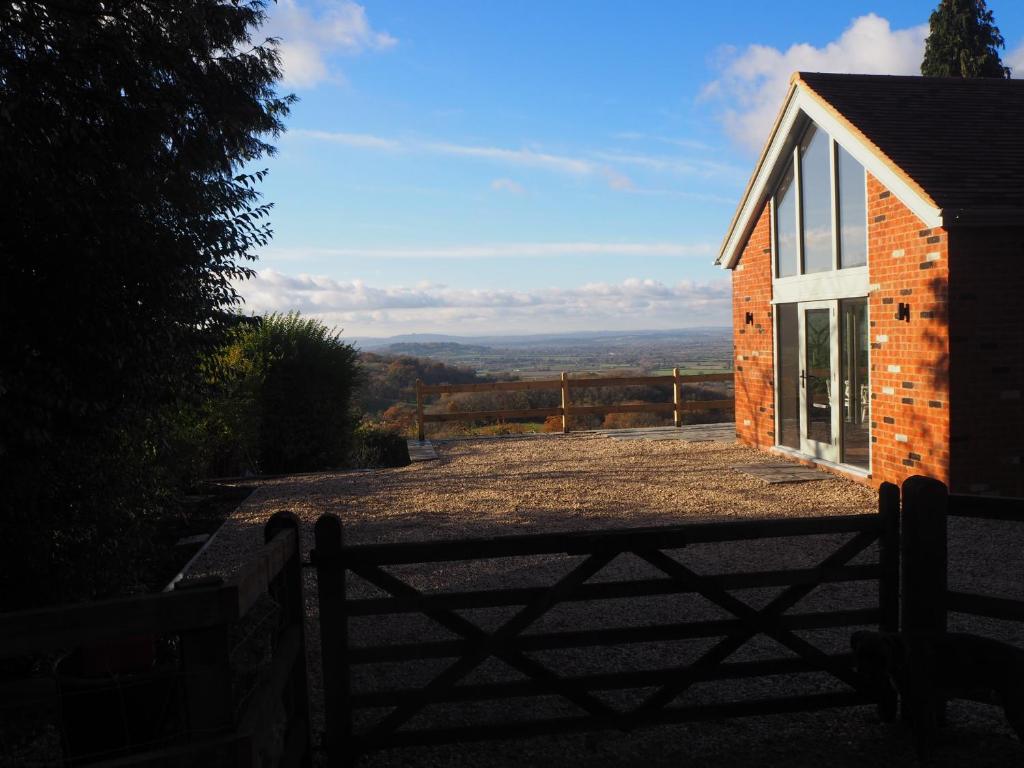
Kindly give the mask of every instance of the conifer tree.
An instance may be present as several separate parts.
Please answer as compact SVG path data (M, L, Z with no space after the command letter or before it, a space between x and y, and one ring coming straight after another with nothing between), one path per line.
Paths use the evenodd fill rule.
M930 30L921 67L923 76L973 78L977 77L1008 78L1011 70L1003 65L997 50L1005 47L1004 39L995 24L992 11L987 8L985 0L942 0L930 17Z

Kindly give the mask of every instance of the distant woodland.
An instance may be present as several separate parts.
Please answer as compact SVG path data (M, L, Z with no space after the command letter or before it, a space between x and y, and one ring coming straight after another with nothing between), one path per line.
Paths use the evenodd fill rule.
M411 355L362 352L360 358L364 382L356 397L357 407L362 410L364 420L406 435L415 433L416 379L426 384L463 384L540 378L536 369L498 375L479 374L474 368ZM426 412L464 412L554 407L559 405L560 393L553 390L463 393L430 397L425 400ZM428 434L435 437L544 431L561 431L561 417L551 417L545 422L529 418L504 420L500 422L452 422L428 425ZM577 389L573 395L573 402L580 405L601 405L673 401L671 387L667 385ZM571 416L570 429L618 428L669 425L672 415L644 413L593 415ZM684 387L684 398L694 400L718 400L732 395L722 383ZM686 424L725 421L730 415L718 410L685 414ZM599 371L576 371L572 373L609 376L659 372L630 366L619 369L603 368ZM458 345L436 345L437 351L459 354L464 352ZM709 368L723 369L726 362L709 363ZM545 370L543 378L557 378L557 373Z

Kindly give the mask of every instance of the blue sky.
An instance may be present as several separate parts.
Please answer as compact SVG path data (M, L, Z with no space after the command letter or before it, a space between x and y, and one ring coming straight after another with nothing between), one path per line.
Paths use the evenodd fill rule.
M239 286L250 312L297 310L320 317L354 339L414 332L473 334L669 328L729 324L729 276L711 263L794 70L917 74L933 1L888 3L728 2L527 2L278 0L265 31L281 38L286 90L299 96L263 190L273 209L274 242L259 254L258 277ZM994 0L989 5L1007 42L1003 61L1024 73L1024 3Z

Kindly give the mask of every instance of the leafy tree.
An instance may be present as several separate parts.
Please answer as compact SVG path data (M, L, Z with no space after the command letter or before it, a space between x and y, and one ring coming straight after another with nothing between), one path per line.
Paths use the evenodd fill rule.
M997 49L1005 47L1004 39L994 21L993 13L987 8L985 0L942 0L930 17L930 30L920 71L926 76L974 78L978 77L1005 78L1010 77L1010 69L1003 65Z
M197 360L222 344L238 299L234 284L252 273L244 264L271 234L256 186L265 173L243 170L274 150L268 141L279 134L293 97L280 97L273 88L281 73L275 41L253 37L266 16L264 0L21 0L0 5L0 187L5 193L0 215L0 502L4 531L0 551L1 606L104 590L98 565L130 555L127 539L170 491L160 463L169 418L197 379Z

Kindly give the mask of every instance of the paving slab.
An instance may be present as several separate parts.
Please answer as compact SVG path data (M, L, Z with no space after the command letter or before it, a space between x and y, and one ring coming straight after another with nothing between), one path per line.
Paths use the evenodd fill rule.
M434 460L438 458L434 447L429 440L420 441L410 438L407 442L410 458L412 462L425 461Z
M595 432L611 439L620 441L637 440L670 440L686 442L736 442L735 423L717 423L715 424L685 425L681 427L657 427L604 430L596 430Z
M786 462L745 465L733 465L731 468L772 484L781 483L796 483L828 480L831 475L812 467L808 467Z

